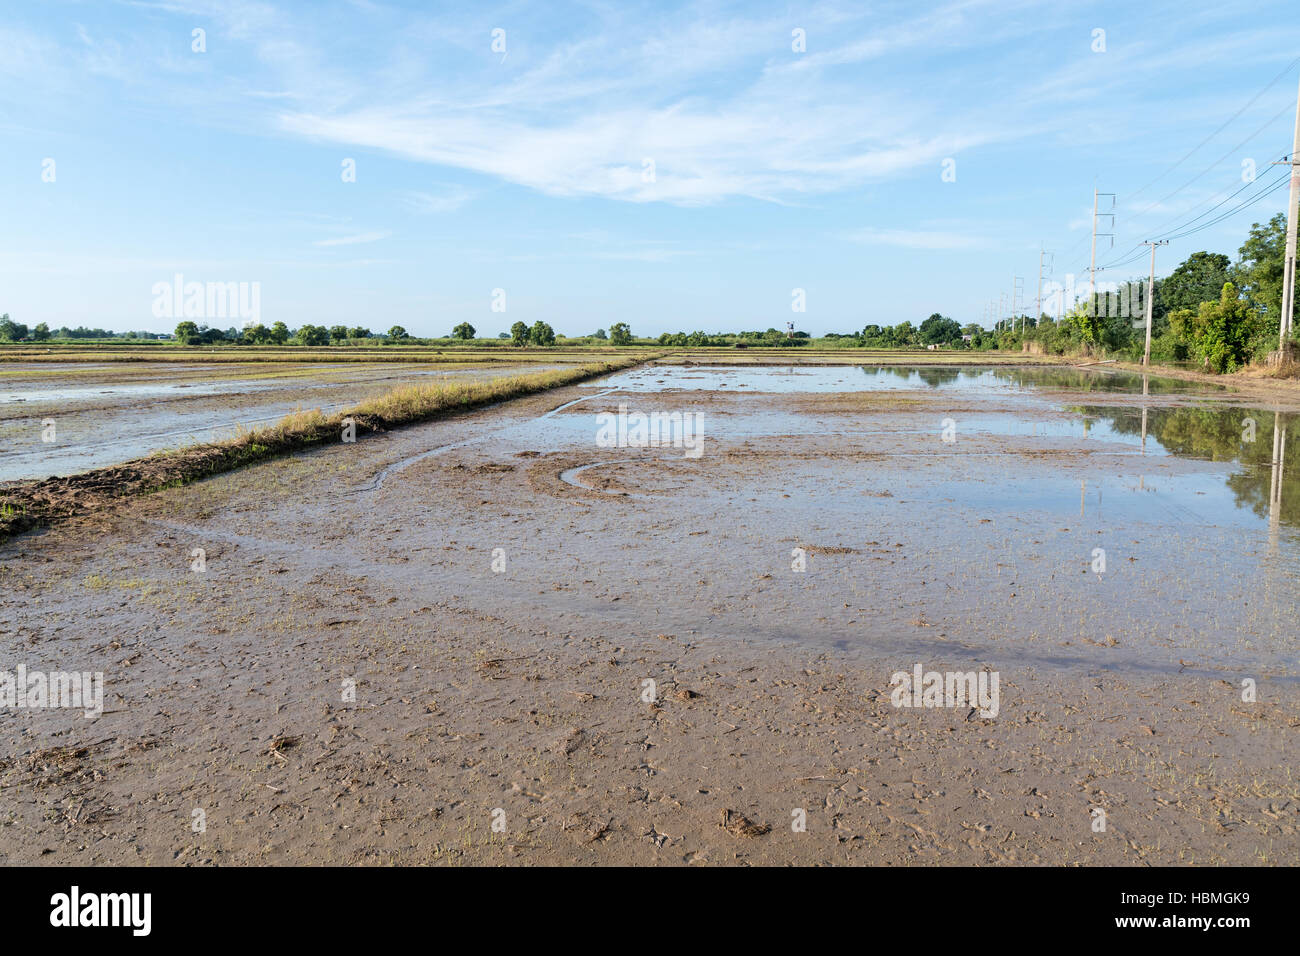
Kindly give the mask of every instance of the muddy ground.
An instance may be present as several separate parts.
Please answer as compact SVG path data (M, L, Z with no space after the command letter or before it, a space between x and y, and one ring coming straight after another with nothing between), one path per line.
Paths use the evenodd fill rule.
M0 545L0 667L104 672L104 714L0 709L0 861L12 863L891 864L1298 864L1300 789L1293 766L1299 722L1297 526L1289 506L1271 524L1221 460L1163 453L1068 410L1080 406L1131 414L1133 395L1065 390L1028 402L1020 392L979 394L919 387L881 393L643 392L574 387L213 478ZM895 708L890 676L920 663L927 670L998 671L1002 683L997 717L959 708ZM703 413L705 450L598 448L594 415L630 409ZM1233 396L1177 392L1156 399L1168 411L1212 401L1236 416ZM1091 570L1095 547L1108 553L1106 573ZM943 419L956 422L955 442L940 439ZM1243 701L1244 679L1257 682L1257 700Z
M234 362L193 364L160 362L114 363L0 363L0 483L73 474L161 451L231 438L241 430L266 426L297 410L318 408L328 413L379 396L400 384L475 381L560 367L552 363L450 362L437 364Z

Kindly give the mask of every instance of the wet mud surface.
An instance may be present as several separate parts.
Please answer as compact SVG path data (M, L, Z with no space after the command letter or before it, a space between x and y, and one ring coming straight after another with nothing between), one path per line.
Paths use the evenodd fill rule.
M1300 863L1300 795L1292 764L1300 718L1300 498L1295 407L1257 405L1229 391L1065 373L1056 380L1027 369L945 370L942 377L824 368L796 389L796 370L652 366L441 421L291 457L159 494L0 545L0 667L104 672L104 714L0 708L0 861L43 863L1088 863ZM998 673L1001 705L993 718L968 707L896 707L893 674L924 670ZM699 415L703 451L601 444L600 421L623 412Z
M380 395L400 384L451 381L474 381L559 367L534 363L511 365L497 361L489 364L240 363L40 364L0 364L0 483L83 472L160 451L229 438L239 430L270 424L297 410L318 409L328 413Z

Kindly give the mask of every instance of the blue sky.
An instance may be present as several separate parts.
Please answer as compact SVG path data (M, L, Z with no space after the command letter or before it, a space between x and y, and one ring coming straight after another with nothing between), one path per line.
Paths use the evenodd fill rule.
M153 286L180 273L190 282L260 282L262 322L404 326L414 334L444 334L464 320L486 335L541 319L572 335L626 320L636 333L781 327L788 321L814 334L922 319L936 311L977 323L1019 275L1032 305L1041 241L1061 282L1087 267L1092 189L1117 193L1114 250L1102 241L1100 262L1242 187L1242 162L1254 159L1261 182L1281 172L1265 165L1290 150L1299 67L1264 88L1300 54L1300 20L1293 4L855 3L711 3L445 4L368 2L6 2L0 29L0 309L21 322L169 331L176 322L153 316ZM1284 208L1284 189L1218 225L1159 250L1158 274L1200 248L1235 254L1250 224ZM1101 276L1116 281L1145 273L1145 258ZM805 289L806 313L791 313L792 289ZM505 290L505 313L492 311L494 289ZM355 160L356 182L342 181L346 159Z

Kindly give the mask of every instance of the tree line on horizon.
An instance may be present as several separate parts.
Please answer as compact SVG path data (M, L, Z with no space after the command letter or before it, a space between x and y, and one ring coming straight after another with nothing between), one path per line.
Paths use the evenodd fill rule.
M1031 350L1055 355L1082 354L1140 358L1145 343L1145 281L1131 281L1082 300L1061 317L1021 315L998 321L991 330L934 313L915 326L909 319L891 326L869 323L859 331L813 337L802 331L667 332L653 338L635 338L627 322L617 322L588 336L566 337L541 320L529 325L519 320L497 336L496 345L550 347L562 339L569 343L679 347L801 347L886 349L953 348L977 350ZM1265 224L1253 223L1235 261L1224 254L1198 250L1177 266L1170 275L1156 281L1152 307L1152 361L1159 363L1192 363L1212 372L1230 372L1258 360L1278 346L1286 215L1280 212ZM298 345L315 347L361 344L430 344L447 339L413 337L399 324L378 335L367 328L306 324L292 331L283 321L222 330L188 320L180 322L170 337L183 345ZM0 316L0 343L91 340L146 341L170 338L165 334L149 332L118 333L85 327L51 329L43 322L30 329L6 315ZM463 321L452 329L450 339L467 343L476 339L475 326Z
M1235 261L1223 253L1195 251L1166 277L1156 280L1152 302L1152 361L1156 363L1190 363L1215 373L1231 372L1264 358L1279 346L1286 215L1280 212L1266 223L1253 223ZM1147 281L1136 280L1121 284L1113 291L1097 292L1077 304L1058 321L1047 315L1018 317L1000 322L993 331L1001 348L1020 348L1025 342L1048 354L1086 354L1139 359L1144 351ZM1300 326L1300 311L1297 307L1292 328Z

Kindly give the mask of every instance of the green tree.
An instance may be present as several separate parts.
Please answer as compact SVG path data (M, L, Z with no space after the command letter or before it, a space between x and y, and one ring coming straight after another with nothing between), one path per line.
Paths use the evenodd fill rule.
M188 345L198 336L199 330L195 322L186 320L179 323L176 327L174 334L175 339L183 345Z
M336 325L329 328L329 334L332 342L337 343L344 342L350 338L349 331L345 326Z
M1071 332L1079 341L1092 345L1100 346L1104 329L1103 310L1097 307L1095 303L1085 302L1080 302L1062 319L1071 326Z
M529 338L532 343L539 346L553 346L555 343L556 336L554 331L550 325L544 321L538 320L532 327L529 332Z
M600 340L606 340L608 337L606 331L602 328L596 330L593 334L593 338Z
M23 324L12 321L7 313L0 317L0 341L19 342L28 336L28 328Z
M883 331L879 325L874 324L867 324L859 334L859 341L860 345L866 348L882 348L886 346L883 340Z
M955 320L935 313L922 322L917 334L921 343L926 345L935 344L947 344L961 339L961 328Z
M529 328L523 321L515 321L510 328L510 335L511 341L514 346L522 347L527 344L529 337Z
M399 341L408 338L408 333L401 325L394 325L387 333L388 340Z
M371 337L371 333L369 329L362 327L354 327L349 330L349 339L366 339Z
M309 346L323 346L328 344L330 339L328 329L322 326L305 324L296 331L295 336L302 345Z
M1278 213L1266 224L1253 223L1247 239L1239 249L1239 260L1231 271L1231 278L1251 304L1266 317L1276 330L1280 319L1286 220L1285 213Z
M289 329L283 321L276 321L271 327L268 332L269 341L276 345L284 345L289 339L291 334Z
M905 348L915 344L915 329L909 320L898 324L888 331L887 336L888 347Z
M475 329L469 322L462 322L456 326L452 331L452 337L464 341L473 339L476 333Z
M1234 371L1249 361L1253 353L1253 339L1268 328L1268 319L1245 298L1240 296L1235 286L1230 282L1224 284L1218 302L1202 302L1196 311L1185 309L1170 314L1170 325L1175 334L1189 343L1194 356L1200 359L1205 367L1217 373Z
M616 346L626 346L631 344L632 340L632 334L628 323L619 322L612 325L609 330L609 338L612 344Z
M1197 310L1201 302L1213 302L1218 300L1223 286L1230 278L1230 261L1227 255L1201 251L1192 254L1167 277L1156 283L1156 298L1153 304L1153 333L1158 334L1156 328L1157 320L1164 318L1169 312L1186 309Z

